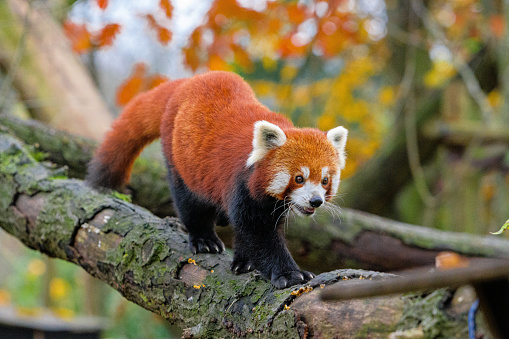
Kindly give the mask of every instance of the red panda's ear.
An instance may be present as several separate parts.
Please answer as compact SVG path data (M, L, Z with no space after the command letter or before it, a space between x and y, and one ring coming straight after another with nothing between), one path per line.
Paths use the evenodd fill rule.
M345 166L346 157L345 148L347 139L348 131L345 127L340 126L327 131L327 137L332 143L337 150L339 155L339 165L342 170Z
M286 141L286 136L282 129L276 125L268 122L264 120L260 120L254 124L253 149L248 158L246 164L247 168L251 166L262 159L270 150L283 145Z

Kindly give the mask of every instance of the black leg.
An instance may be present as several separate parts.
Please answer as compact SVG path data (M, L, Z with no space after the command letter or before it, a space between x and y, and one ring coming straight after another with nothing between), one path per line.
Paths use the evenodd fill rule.
M278 288L283 288L307 282L315 276L311 273L300 270L287 248L280 226L284 218L285 207L282 202L272 198L264 198L262 202L252 199L244 184L239 184L230 205L229 212L229 217L235 229L235 251L232 269L233 273L241 273L246 272L254 268L260 271L266 278L270 279L273 285Z
M225 249L223 243L217 235L214 229L215 222L217 217L217 212L214 206L205 202L189 190L178 174L173 170L171 166L168 167L170 186L173 200L179 217L189 232L189 245L191 250L194 254L199 253L222 253Z

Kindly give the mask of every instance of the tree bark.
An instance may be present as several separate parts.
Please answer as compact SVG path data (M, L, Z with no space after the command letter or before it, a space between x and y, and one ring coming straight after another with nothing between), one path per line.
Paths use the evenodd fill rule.
M256 273L234 275L230 272L231 254L212 255L206 254L192 255L188 249L187 238L178 220L174 218L160 219L144 209L109 195L100 194L86 186L81 180L63 178L62 171L52 166L36 162L31 148L7 133L3 127L0 132L0 226L29 247L55 257L75 263L94 276L116 289L128 299L162 316L185 329L184 336L209 337L240 335L251 337L330 337L337 335L348 337L385 337L397 329L402 318L415 301L393 296L326 304L319 300L320 287L344 280L391 278L388 274L366 271L344 269L321 274L306 285L280 290L273 289L269 282ZM453 328L457 334L465 335L466 323L462 317L447 320L443 331ZM446 311L443 302L433 302L432 311L427 315L433 317Z
M42 2L32 2L25 0L0 1L0 16L4 18L4 24L0 28L0 65L11 78L13 86L19 94L22 100L34 117L51 125L79 135L85 136L99 141L112 122L112 117L88 72L72 49L60 26L51 16L47 9L41 6Z

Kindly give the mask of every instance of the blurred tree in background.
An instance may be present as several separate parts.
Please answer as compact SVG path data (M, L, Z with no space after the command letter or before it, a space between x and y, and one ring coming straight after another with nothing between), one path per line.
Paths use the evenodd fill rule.
M509 4L500 0L386 0L268 1L264 0L152 1L142 2L114 0L42 1L7 0L0 3L0 110L15 111L81 134L102 134L111 121L104 104L87 77L94 80L111 111L117 111L138 93L154 87L164 81L209 70L229 70L240 74L252 85L260 100L272 109L287 114L298 126L314 126L324 130L343 124L349 129L348 158L339 204L364 210L407 222L450 230L484 234L498 229L509 216L509 46L508 28ZM88 73L65 66L72 57L63 52L70 45L59 37L64 31L71 46L88 68ZM28 17L45 14L58 20L51 30ZM76 81L76 85L59 87L52 80L63 76ZM77 98L85 97L86 89L90 91L84 106ZM0 304L8 297L0 289ZM87 131L83 127L86 121L94 123Z

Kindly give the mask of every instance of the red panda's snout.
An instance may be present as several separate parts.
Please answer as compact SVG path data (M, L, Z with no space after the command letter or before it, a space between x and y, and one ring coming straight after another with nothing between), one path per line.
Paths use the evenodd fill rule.
M301 166L301 168L289 183L286 193L286 199L290 204L292 210L300 215L306 216L314 214L315 210L331 199L335 195L331 192L338 189L332 185L339 185L339 174L334 173L329 170L329 166L311 168L307 166Z

